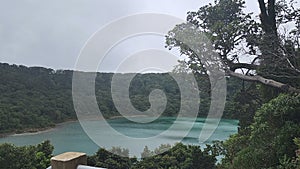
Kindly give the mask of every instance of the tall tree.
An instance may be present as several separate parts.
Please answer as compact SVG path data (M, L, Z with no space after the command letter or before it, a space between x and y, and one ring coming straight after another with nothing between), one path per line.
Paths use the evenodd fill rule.
M188 45L182 42L180 36L184 35L192 39L199 32L203 33L210 40L215 51L219 54L219 59L224 65L223 70L230 76L234 76L242 79L248 81L260 82L266 85L278 88L284 91L295 92L300 92L297 88L300 84L300 73L299 34L299 20L300 12L287 2L283 0L276 3L275 0L268 0L266 4L264 0L258 0L259 7L261 12L259 22L253 18L251 13L247 14L243 12L245 2L242 0L216 0L215 4L211 4L201 7L197 12L189 12L187 18L187 23L180 24L170 31L166 37L166 43L169 48L180 47L181 53L188 56L187 64L192 69L198 72L203 72L207 71L200 56L195 53ZM295 25L294 29L290 30L287 35L281 31L283 25L291 23ZM242 62L243 59L248 57L251 61L249 62ZM191 24L195 30L191 35Z

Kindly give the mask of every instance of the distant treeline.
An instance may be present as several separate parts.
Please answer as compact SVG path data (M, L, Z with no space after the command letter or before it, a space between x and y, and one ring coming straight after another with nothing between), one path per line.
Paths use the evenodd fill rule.
M76 119L76 114L73 106L72 95L72 83L73 71L69 70L56 70L40 67L29 67L18 65L11 65L4 63L0 63L0 133L17 132L27 131L54 126L57 123L72 119ZM175 80L167 73L150 73L148 74L137 74L132 81L129 90L129 95L132 103L137 110L144 111L150 108L149 97L150 92L154 89L160 89L164 91L167 98L167 105L163 115L168 116L176 116L180 108L180 90ZM97 73L95 87L95 91L99 107L105 118L119 115L112 100L111 91L111 80L114 74L110 73ZM210 87L209 78L205 75L195 75L198 82L198 86L200 93L201 102L198 115L203 117L207 115L210 104ZM233 96L242 89L243 82L237 79L229 78L227 81L227 90L228 94L224 117L229 118L236 118L237 116L233 109ZM120 74L124 79L130 74Z

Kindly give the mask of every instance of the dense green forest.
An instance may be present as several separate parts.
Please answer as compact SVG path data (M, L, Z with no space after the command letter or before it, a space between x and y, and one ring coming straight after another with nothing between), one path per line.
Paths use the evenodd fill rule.
M76 114L74 110L72 99L72 78L73 72L69 70L56 70L39 67L27 67L20 65L11 65L0 62L0 133L30 131L35 131L36 129L49 127L53 126L57 123L72 119L76 119ZM132 104L140 111L144 111L150 108L149 98L149 93L155 89L160 89L164 91L168 100L166 108L163 114L166 116L174 116L178 113L180 106L180 91L174 79L168 73L158 74L151 73L149 74L137 74L131 83L129 91ZM110 73L98 73L96 79L96 95L99 108L106 118L119 115L113 103L111 93L111 80L114 74ZM210 84L207 76L196 76L199 84L201 103L199 110L199 116L206 116L209 109L209 92ZM228 99L241 88L243 83L240 79L228 79ZM232 118L236 112L231 112L230 105L225 113L225 117ZM127 74L122 74L123 78L126 78Z
M201 60L208 53L198 53L187 45L196 43L199 48L207 49L207 43L197 43L197 34L202 31L211 42L212 46L223 65L222 69L228 77L228 95L224 116L239 119L239 132L223 142L215 142L203 149L197 146L177 144L169 151L154 155L167 145L163 145L153 151L145 147L141 160L115 155L117 154L128 155L128 150L120 148L112 148L112 153L101 148L96 154L88 158L89 165L111 168L157 168L168 169L172 168L207 169L300 169L300 163L300 32L300 10L296 8L294 1L278 0L257 0L260 15L256 17L251 13L245 13L245 0L218 0L202 7L197 11L187 12L187 22L175 26L166 37L166 44L169 49L179 48L181 53L189 58L185 61L187 66L195 73L200 91L201 104L199 116L205 116L209 106L210 85L208 81L209 67ZM29 68L21 66L1 64L1 106L1 131L5 132L49 126L68 119L76 118L72 105L71 92L72 71L55 71L51 69L39 68ZM133 81L130 89L132 102L138 110L146 110L149 106L147 97L150 91L155 88L160 88L165 91L169 104L164 114L174 116L178 110L176 103L180 102L178 86L168 74L139 74ZM96 80L96 91L99 107L104 113L107 118L118 114L110 97L110 80L113 74L99 73ZM9 160L13 156L4 156L7 147L13 150L18 148L5 144L0 146L0 158ZM242 58L252 56L252 61L248 63L241 62ZM222 160L216 165L216 159L217 155L223 155ZM287 23L292 29L281 31ZM183 35L187 43L179 41Z

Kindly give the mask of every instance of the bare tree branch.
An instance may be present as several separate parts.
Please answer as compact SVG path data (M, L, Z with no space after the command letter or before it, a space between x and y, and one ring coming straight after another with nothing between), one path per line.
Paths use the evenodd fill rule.
M294 93L300 93L300 89L295 88L289 85L278 82L274 80L265 78L261 76L256 75L252 76L245 75L238 73L236 73L230 70L226 70L226 75L234 77L236 77L243 80L248 81L258 82L268 86L270 86L281 89L282 91Z

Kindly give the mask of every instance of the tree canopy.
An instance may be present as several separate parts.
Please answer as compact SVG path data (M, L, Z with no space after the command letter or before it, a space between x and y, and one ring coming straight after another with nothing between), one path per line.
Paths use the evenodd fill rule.
M198 11L192 12L188 12L187 18L187 22L176 26L173 30L170 31L166 37L167 48L171 49L179 46L181 54L189 56L185 63L193 70L197 72L207 73L207 65L204 64L201 56L184 42L181 41L183 35L195 44L196 42L195 36L199 31L206 36L211 44L198 45L198 48L203 49L211 45L213 49L217 54L222 64L220 67L227 75L236 77L248 81L254 81L262 83L266 85L278 88L284 91L299 92L298 86L299 86L300 67L299 38L299 20L300 14L299 9L295 9L293 5L293 1L289 2L283 1L268 0L266 4L264 0L258 0L259 8L261 12L259 21L253 17L253 13L244 13L245 3L243 0L216 0L214 4L211 3L202 7ZM295 26L286 32L281 31L286 24ZM246 59L251 61L249 62L242 61ZM212 57L206 54L204 57Z
M52 156L53 147L48 140L35 146L24 146L18 147L14 145L6 143L0 145L0 167L4 169L45 169L50 166L50 159Z
M217 59L210 59L210 64L219 64L218 68L229 76L238 78L250 82L235 94L231 107L238 115L240 122L239 132L223 143L224 158L217 168L228 169L266 168L270 169L287 168L299 168L299 143L300 131L299 124L300 66L300 40L299 36L300 30L300 10L295 7L296 2L283 0L256 0L260 13L257 19L252 13L244 13L245 5L244 0L215 0L214 2L202 7L197 11L188 12L186 23L179 24L166 35L166 45L169 49L176 48L180 49L181 54L185 55L189 58L180 63L186 62L187 67L196 73L211 75L211 69L205 58L211 58L217 55Z

